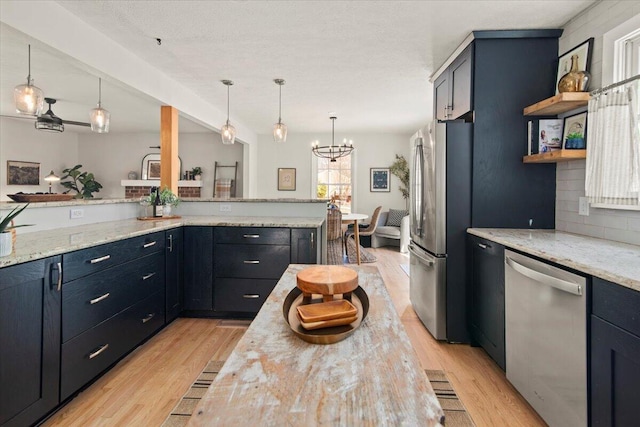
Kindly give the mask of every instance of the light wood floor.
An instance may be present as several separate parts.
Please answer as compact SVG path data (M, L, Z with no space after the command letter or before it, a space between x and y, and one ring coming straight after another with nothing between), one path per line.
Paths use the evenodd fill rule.
M132 353L48 420L44 426L160 426L173 408L211 358L226 359L246 329L243 322L182 318L175 321L140 348ZM449 344L435 341L416 316L409 301L409 278L399 266L410 262L408 256L399 253L396 248L369 249L379 260L374 264L379 268L395 305L423 367L445 371L455 389L477 426L544 426L545 424L507 381L504 374L482 349L460 344Z

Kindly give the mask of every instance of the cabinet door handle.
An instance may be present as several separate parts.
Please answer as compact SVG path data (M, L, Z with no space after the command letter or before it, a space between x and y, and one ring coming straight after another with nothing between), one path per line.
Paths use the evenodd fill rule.
M109 260L110 259L110 255L107 255L100 257L90 260L90 263L93 264L99 263L103 261Z
M89 359L92 359L96 357L105 351L109 348L109 344L104 344L97 350L89 354Z
M311 248L312 250L315 246L314 236L314 232L311 232L310 235L310 242Z
M90 304L92 305L97 303L109 297L110 295L110 293L107 293L103 295L94 299L90 300Z
M246 238L258 238L261 236L258 234L244 234L243 237Z
M150 313L148 316L142 319L141 320L143 324L148 322L149 321L154 317L155 317L155 313Z
M156 241L152 241L154 242L150 242L143 245L143 248L148 248L154 246L156 243Z
M57 266L58 272L57 289L60 293L61 290L62 280L62 263L58 261Z
M173 234L169 234L169 252L173 252Z
M245 294L244 293L243 298L248 299L257 299L261 296L258 294Z
M244 260L243 263L246 264L258 264L261 262L258 260Z
M491 247L485 244L479 243L478 242L478 246L483 249L488 249L486 248Z
M143 276L142 279L142 280L146 280L152 277L157 273L153 272Z

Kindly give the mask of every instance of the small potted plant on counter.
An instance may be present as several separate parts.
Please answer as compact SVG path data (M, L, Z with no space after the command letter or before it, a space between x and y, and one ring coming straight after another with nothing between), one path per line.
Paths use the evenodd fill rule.
M171 216L172 208L177 206L181 202L177 195L172 192L169 188L165 186L160 192L160 201L164 206L164 216Z
M12 230L18 227L28 226L30 224L16 225L11 225L11 221L21 213L28 205L27 203L25 206L21 207L18 206L11 210L8 215L3 218L0 218L0 257L9 255L12 251L13 247L12 240L12 235L11 230Z
M202 168L198 166L197 166L193 168L192 167L191 174L193 177L193 179L198 181L201 180L202 170Z

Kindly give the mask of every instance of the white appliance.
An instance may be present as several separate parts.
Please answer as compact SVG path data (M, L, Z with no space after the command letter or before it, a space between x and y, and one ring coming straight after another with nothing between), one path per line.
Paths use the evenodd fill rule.
M577 427L587 426L587 351L586 278L570 272L509 250L505 250L505 330L506 374L507 378L550 426Z

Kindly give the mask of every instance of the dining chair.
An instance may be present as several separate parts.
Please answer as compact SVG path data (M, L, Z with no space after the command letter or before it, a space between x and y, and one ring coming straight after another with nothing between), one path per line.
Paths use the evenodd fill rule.
M379 216L382 208L382 206L378 206L374 211L369 224L366 228L359 229L359 236L372 236L376 230ZM355 240L354 229L348 229L344 234L344 245L345 253L347 253L347 239L351 237Z

